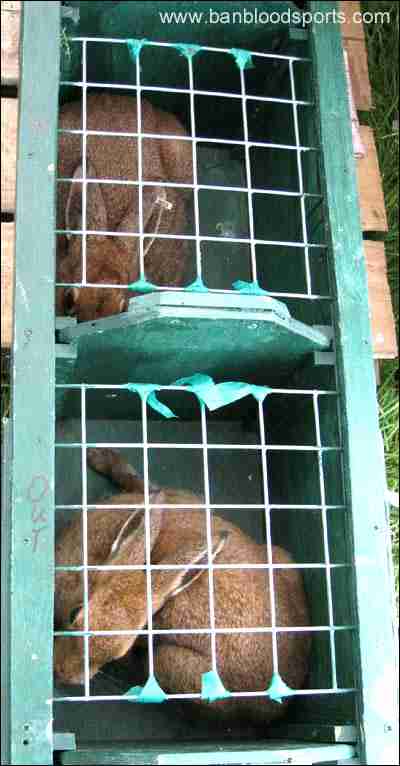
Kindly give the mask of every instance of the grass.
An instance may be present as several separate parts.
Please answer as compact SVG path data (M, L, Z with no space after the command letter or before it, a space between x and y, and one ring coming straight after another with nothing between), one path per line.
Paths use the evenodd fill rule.
M397 2L362 2L363 10L371 12L380 11L390 11L391 24L373 24L365 26L368 51L369 72L375 108L368 115L368 122L374 130L384 190L385 202L389 229L385 239L385 247L392 298L398 333L399 309L399 135L398 121L399 115L399 65L397 52L399 43L399 6ZM379 390L379 402L380 424L384 440L387 480L389 489L399 492L399 393L398 360L383 362L381 370L381 384ZM391 509L391 524L397 596L399 592L399 509Z

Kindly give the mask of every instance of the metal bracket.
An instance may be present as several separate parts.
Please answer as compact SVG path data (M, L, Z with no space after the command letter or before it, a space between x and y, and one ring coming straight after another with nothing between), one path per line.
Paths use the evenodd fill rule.
M76 751L76 741L74 733L60 732L55 732L53 736L53 750L62 751Z
M334 351L330 350L328 351L318 351L314 352L314 364L317 366L334 366L336 361L336 356ZM313 329L317 330L325 336L329 345L332 349L334 335L333 328L329 325L313 325Z

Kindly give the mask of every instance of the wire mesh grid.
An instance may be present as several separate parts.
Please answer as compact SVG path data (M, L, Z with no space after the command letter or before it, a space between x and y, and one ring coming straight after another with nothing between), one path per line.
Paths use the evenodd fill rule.
M262 87L255 93L249 91L247 70L238 66L240 85L237 91L196 88L196 70L198 58L217 53L233 59L230 49L203 47L199 55L187 55L187 87L145 85L141 62L142 50L138 50L132 64L136 77L136 85L88 80L88 52L92 44L107 46L126 46L131 41L109 38L71 37L71 43L82 47L81 80L62 80L61 86L79 91L82 96L81 128L59 128L59 133L75 135L82 143L82 178L58 177L58 184L68 185L79 184L82 190L82 207L81 226L68 228L58 222L57 234L82 240L80 277L56 282L59 288L77 287L130 288L138 293L161 290L196 290L222 293L239 291L266 290L271 296L310 300L331 300L329 285L315 277L327 252L321 220L322 197L318 182L306 183L306 157L313 156L312 163L317 166L318 147L307 132L302 136L300 110L313 110L313 101L298 97L298 68L309 65L309 58L256 52L249 53L256 69L260 62L283 64L288 68L289 94L285 97L263 95ZM91 226L87 213L87 194L91 184L138 188L138 230L114 230ZM90 237L116 237L138 248L138 272L128 282L92 281L88 279L87 242ZM174 140L190 142L192 151L192 182L181 183L168 179L147 180L143 173L143 142ZM160 189L175 189L189 194L192 201L189 215L194 221L183 231L150 231L143 221L143 196L146 189L154 189L155 185ZM136 96L136 130L123 132L88 128L87 90L126 93ZM88 142L97 139L124 139L137 141L137 168L132 169L132 178L91 178L87 171ZM169 284L165 279L161 285L149 279L148 270L152 251L145 257L152 243L164 240L184 242L192 249L187 276L179 283ZM148 95L150 99L154 96L176 96L187 99L187 135L164 132L147 132L143 124L143 100ZM239 104L238 119L241 123L242 137L229 138L229 125L217 138L204 128L204 118L199 127L199 98L210 98L210 110L215 99ZM201 152L204 147L240 152L241 182L203 178ZM254 138L249 110L253 106L256 111L261 107L284 107L289 140L284 141L285 129L278 141ZM278 165L285 154L295 156L296 178L287 188L265 175L257 182L256 177L261 165L257 151L269 152L270 166ZM279 253L295 253L297 276L286 288L270 271L271 260ZM243 209L241 224L225 220L225 202L228 198ZM146 42L145 49L170 49L172 54L180 56L172 43ZM207 220L210 213L202 203L211 192L215 201L215 220ZM239 260L229 264L228 248L243 247ZM275 226L279 218L296 221L295 225ZM218 277L213 273L216 257L220 262L218 268L226 273ZM224 247L208 259L208 247Z
M326 695L352 692L354 688L341 683L342 669L338 668L336 640L339 634L351 634L356 626L338 614L338 590L333 587L332 578L338 573L348 577L352 564L341 556L332 556L332 518L343 517L346 511L344 501L334 503L326 485L325 456L335 455L341 461L342 445L325 429L337 408L337 391L325 390L271 388L267 400L255 403L253 414L256 424L256 434L250 443L230 441L223 435L223 422L213 423L213 415L202 402L198 402L196 439L152 441L154 413L148 406L146 393L142 394L136 413L142 438L134 441L97 440L88 435L88 398L93 394L119 396L126 387L72 384L58 387L80 398L80 440L58 438L56 448L61 458L67 449L81 455L80 503L64 503L57 497L56 513L68 518L80 513L82 533L81 562L77 565L58 564L55 571L77 573L83 577L83 630L64 628L54 631L58 640L72 637L83 642L83 693L55 697L56 702L126 700L126 694L102 694L91 692L90 641L97 636L142 637L146 638L148 653L147 668L149 677L154 677L154 654L156 642L170 635L205 635L210 639L210 671L219 672L217 640L219 636L233 634L268 634L272 643L273 673L279 675L279 636L285 633L306 633L314 636L330 636L327 654L329 684L290 690L290 696ZM207 546L207 562L191 564L190 570L203 572L208 579L208 623L206 627L154 628L152 579L157 572L185 570L187 565L171 562L160 564L152 561L150 528L152 515L159 507L165 513L178 510L184 513L199 509L204 515ZM143 571L146 577L146 625L140 629L91 629L89 611L89 577L92 572ZM140 564L91 564L88 557L88 515L101 508L111 514L117 510L140 509L145 513L145 561ZM214 597L214 573L223 570L264 570L270 606L271 623L263 626L220 626L216 620ZM134 450L143 468L143 500L137 504L107 504L107 500L92 503L88 487L87 449L104 447L122 450ZM239 562L220 563L213 557L213 520L221 511L233 514L230 518L240 525L243 514L261 513L266 557L265 563ZM274 580L277 570L300 570L303 576L320 578L310 587L323 601L324 624L318 624L313 616L309 625L278 625ZM235 454L244 455L244 451L257 457L259 467L261 502L232 503L226 482L216 501L215 482L219 480L212 455ZM315 475L319 490L318 502L306 503L300 495L290 498L292 502L278 502L270 456L284 455L313 456L317 466ZM198 451L202 469L201 476L202 494L197 503L158 503L151 490L157 455L176 455L175 483L180 480L181 486L193 482L190 454ZM313 515L319 515L319 543L313 559L305 559L295 563L278 563L273 553L276 537L273 514L293 513L294 534L312 534L307 526ZM273 439L279 432L269 419L275 397L295 405L309 403L315 444L284 443ZM176 402L188 395L184 386L161 386L159 394L173 395ZM201 698L201 693L178 692L165 694L168 700L188 700ZM229 693L234 698L266 696L266 691L240 690ZM235 463L240 481L246 484L248 466ZM306 514L307 521L303 531L300 516ZM329 402L329 418L325 411L325 404ZM217 440L211 437L219 432Z

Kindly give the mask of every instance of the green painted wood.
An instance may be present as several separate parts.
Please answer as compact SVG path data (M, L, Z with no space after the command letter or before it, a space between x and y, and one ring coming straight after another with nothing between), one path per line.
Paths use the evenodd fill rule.
M66 384L73 383L74 377L77 355L77 348L69 344L55 344L56 381L61 380ZM64 408L67 392L62 389L55 388L55 406L57 415L61 414Z
M374 764L393 757L396 752L396 729L395 688L396 678L391 583L389 574L384 497L385 477L380 443L375 381L368 309L366 270L363 252L355 170L340 30L339 25L315 24L312 31L314 73L318 86L317 91L327 213L330 226L331 259L336 291L336 328L339 381L342 394L343 423L345 440L345 472L347 501L351 504L354 559L356 566L355 589L359 631L359 650L354 657L360 689L358 710L360 731L361 759L363 763ZM310 2L310 10L322 13L337 10L337 2Z
M153 382L167 385L176 379L200 371L219 380L233 379L272 384L287 378L292 370L314 351L327 348L329 342L320 331L269 310L268 302L265 298L256 296L172 293L157 293L133 299L126 314L82 324L60 331L60 340L76 344L78 356L75 373L75 382L118 384L130 381ZM104 359L114 360L112 365L104 365ZM65 383L60 376L56 382Z
M285 748L281 748L277 742L265 743L257 746L247 747L239 744L235 745L225 745L215 750L206 745L194 745L183 744L177 753L173 747L141 748L120 748L116 751L99 748L95 749L79 749L75 752L62 753L61 758L62 766L71 766L77 764L81 766L91 766L95 764L106 766L116 765L151 764L162 766L175 766L182 764L193 766L207 766L213 764L222 766L230 764L240 766L248 764L301 764L326 763L352 758L355 754L354 746L346 745L320 745L291 742L286 744Z
M16 210L15 313L13 356L13 397L11 522L12 526L10 588L10 668L11 680L9 722L7 738L11 764L52 764L52 643L50 638L53 625L52 600L53 533L54 521L54 320L53 316L55 245L54 179L56 163L56 141L60 2L24 2L21 44L22 68L20 99Z
M308 741L322 743L326 744L331 743L356 743L358 735L357 728L353 726L336 726L329 724L324 725L318 724L304 724L278 723L270 725L269 730L272 738L290 740Z
M7 418L2 421L2 470L1 503L1 691L1 764L5 766L11 763L10 721L11 670L10 663L11 659L10 644L10 600L11 592L10 588L11 562L11 515L10 511L11 487L11 435L10 422Z

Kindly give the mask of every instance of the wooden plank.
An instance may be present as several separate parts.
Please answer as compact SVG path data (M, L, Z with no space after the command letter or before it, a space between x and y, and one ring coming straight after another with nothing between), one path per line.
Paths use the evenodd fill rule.
M341 25L341 29L344 47L348 53L353 94L355 105L358 110L370 110L373 105L372 93L369 79L368 64L368 59L365 38L364 24L359 22L361 10L360 2L351 2L347 1L340 3L340 12L344 15L345 21Z
M392 586L386 537L387 523L384 494L385 470L380 434L367 293L367 277L363 247L351 129L340 28L328 24L313 24L311 39L315 80L318 84L317 96L323 167L323 179L329 227L333 275L337 298L337 312L334 317L336 339L338 383L342 399L343 451L349 537L353 541L355 566L351 579L354 584L354 609L358 628L351 662L357 688L358 721L362 734L359 744L360 763L374 764L383 761L382 754L387 748L395 752L397 727L396 672L396 649L392 605ZM308 5L312 12L333 12L337 7L336 2L312 2ZM371 610L371 593L378 595Z
M398 353L396 331L390 291L387 276L387 271L384 242L365 240L364 249L367 267L370 310L374 356L378 359L392 359L397 357Z
M14 281L14 246L15 238L14 223L2 223L1 224L1 347L10 347L12 342L12 321Z
M364 146L366 152L364 157L359 159L357 163L357 168L359 195L363 231L375 231L386 232L388 228L383 191L378 160L373 131L369 126L361 126L360 129L361 140Z
M49 766L53 764L52 731L53 662L52 658L54 539L54 369L55 365L54 278L55 248L54 180L56 163L58 94L60 2L37 0L24 3L21 45L23 51L20 90L20 132L23 151L19 152L16 215L15 275L15 313L12 375L19 383L13 387L12 444L13 466L11 496L10 628L11 634L9 729L6 733L11 756L10 764Z
M365 36L363 23L359 22L361 9L360 2L355 2L347 0L340 2L340 12L344 14L345 20L341 27L342 29L342 35L344 39L364 40Z
M1 2L1 85L17 85L19 78L19 48L20 30L21 8L21 2Z
M367 52L364 40L343 39L343 47L347 50L355 105L358 110L370 110L373 106L372 92L369 77Z
M18 112L18 99L2 98L1 101L1 208L2 212L12 213L15 209L16 165L17 134Z

